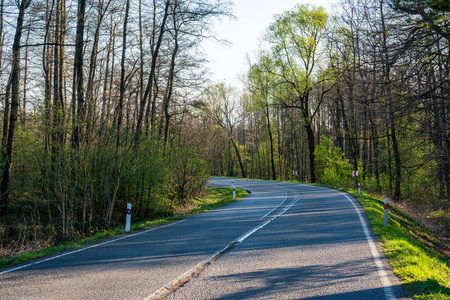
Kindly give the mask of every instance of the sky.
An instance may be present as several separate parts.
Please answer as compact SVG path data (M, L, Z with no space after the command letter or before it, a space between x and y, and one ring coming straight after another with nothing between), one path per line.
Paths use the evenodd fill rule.
M247 55L254 60L255 54L260 44L261 37L272 21L274 15L279 14L291 9L297 4L311 4L324 7L330 14L332 3L336 3L336 0L234 0L234 4L233 11L236 19L231 20L226 18L212 26L218 39L223 39L229 41L231 45L223 45L215 41L208 40L204 41L203 48L210 62L207 65L213 75L211 79L215 82L223 82L238 87L242 87L241 76L245 74L248 69Z

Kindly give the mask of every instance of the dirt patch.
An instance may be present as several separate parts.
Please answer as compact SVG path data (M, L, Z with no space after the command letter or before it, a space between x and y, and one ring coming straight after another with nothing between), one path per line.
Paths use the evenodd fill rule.
M199 208L199 207L196 203L189 201L191 202L187 202L179 206L176 212L177 215L180 215L188 213L195 209Z
M407 228L410 230L409 234L414 238L419 239L433 249L449 258L450 258L450 201L443 201L436 203L428 203L428 205L422 205L409 201L406 201L394 204L395 206L409 214L412 219L422 227L427 229L435 235L431 235L417 227L413 228Z

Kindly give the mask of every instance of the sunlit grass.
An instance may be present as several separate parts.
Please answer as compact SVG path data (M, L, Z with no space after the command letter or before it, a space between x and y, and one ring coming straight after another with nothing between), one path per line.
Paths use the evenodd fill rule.
M345 190L359 199L365 209L374 231L381 243L395 273L401 278L408 289L414 293L416 299L441 299L450 300L450 260L446 257L435 251L430 245L436 237L430 232L424 228L420 227L412 218L391 204L389 214L389 227L384 227L383 221L384 213L383 200L379 199L374 196L363 192L361 196L358 196L357 190L353 189Z
M244 189L236 189L236 198L232 199L232 188L213 188L207 187L204 198L192 200L196 203L195 207L189 211L170 217L152 220L138 222L131 225L131 230L134 231L141 230L161 225L192 215L208 211L233 202L240 200L248 194ZM25 262L45 256L54 254L73 249L80 248L86 245L96 243L111 237L125 234L125 229L121 227L110 230L104 230L96 233L92 236L72 242L67 242L38 251L26 253L22 253L5 258L0 260L0 268L14 265Z

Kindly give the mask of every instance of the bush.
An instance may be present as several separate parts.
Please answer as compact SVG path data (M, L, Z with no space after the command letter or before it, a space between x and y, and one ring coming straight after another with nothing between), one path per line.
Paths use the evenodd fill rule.
M181 203L183 203L193 198L200 196L206 183L208 176L208 172L207 163L202 159L199 156L196 152L182 145L178 145L171 150L169 163L173 172L172 179L176 200Z
M321 140L315 151L315 161L318 179L321 184L336 186L344 186L348 185L352 169L350 162L345 158L341 148L334 146L333 141L325 136L322 136Z

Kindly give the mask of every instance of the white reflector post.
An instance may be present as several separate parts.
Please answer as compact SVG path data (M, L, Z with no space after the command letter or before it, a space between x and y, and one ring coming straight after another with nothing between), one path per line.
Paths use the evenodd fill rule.
M386 227L388 226L388 222L389 206L389 198L385 198L384 201L384 226Z
M126 222L126 232L129 232L130 231L131 219L131 214L132 204L130 203L127 204Z

